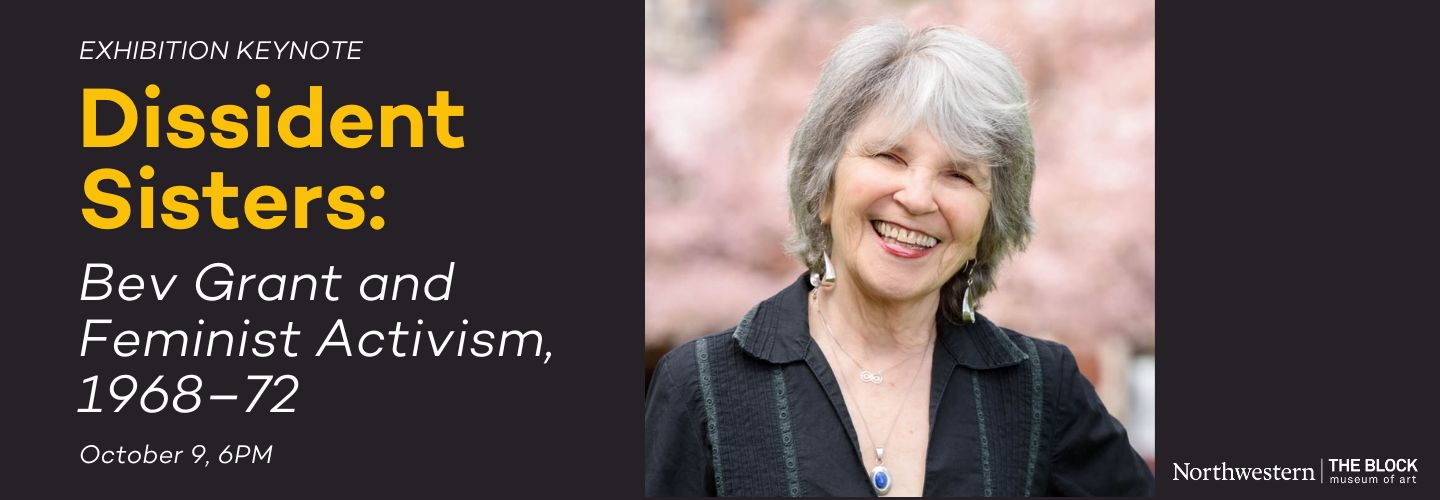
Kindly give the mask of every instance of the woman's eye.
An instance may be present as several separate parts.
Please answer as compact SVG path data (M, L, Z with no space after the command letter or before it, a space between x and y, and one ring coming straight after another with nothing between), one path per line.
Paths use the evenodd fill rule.
M898 163L904 163L899 157L891 153L877 153L871 157L883 159Z
M970 182L970 178L962 172L958 171L950 171L947 175L952 178L968 182Z

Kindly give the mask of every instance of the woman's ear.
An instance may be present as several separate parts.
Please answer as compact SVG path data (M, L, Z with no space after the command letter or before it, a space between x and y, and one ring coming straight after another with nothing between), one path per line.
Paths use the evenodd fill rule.
M822 225L826 226L830 225L832 211L833 209L833 189L826 193L826 195L822 203L819 214L819 218Z

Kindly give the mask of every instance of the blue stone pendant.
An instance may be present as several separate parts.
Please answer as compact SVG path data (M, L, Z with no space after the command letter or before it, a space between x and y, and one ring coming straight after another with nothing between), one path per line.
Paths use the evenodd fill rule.
M873 488L879 496L887 495L890 490L892 485L892 481L887 468L883 466L877 466L872 469L872 473L870 478Z

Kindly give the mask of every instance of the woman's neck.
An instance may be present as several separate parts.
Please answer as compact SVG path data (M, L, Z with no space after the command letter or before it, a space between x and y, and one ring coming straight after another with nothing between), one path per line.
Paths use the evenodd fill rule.
M867 358L887 358L897 355L906 355L925 349L936 330L935 319L939 304L939 294L935 293L917 300L909 301L878 300L855 287L838 285L820 288L815 292L819 294L817 305L842 341L860 342Z

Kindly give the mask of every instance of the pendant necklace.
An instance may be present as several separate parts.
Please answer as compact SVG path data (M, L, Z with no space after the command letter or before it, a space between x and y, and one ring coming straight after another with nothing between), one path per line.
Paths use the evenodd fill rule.
M916 368L891 426L885 436L885 442L876 442L858 399L851 398L868 436L875 447L875 454L877 465L870 470L869 481L877 495L883 496L889 493L893 485L893 479L884 463L884 447L892 435L900 418L924 363L922 361ZM824 317L823 313L819 313L818 292L816 298L816 307L822 321L830 335L832 342L844 352L843 348L835 337ZM922 353L928 351L933 343L934 336L927 342L926 349ZM852 357L846 354L857 367L864 368Z
M825 328L832 341L846 357L850 359L861 371L860 379L864 382L879 385L883 382L883 374L908 362L916 356L926 352L923 350L902 360L884 371L877 372L873 372L867 369L852 355L840 343L834 334L830 326L826 317L820 309L818 302L818 292L811 296L814 303L815 301L817 313L820 317Z

